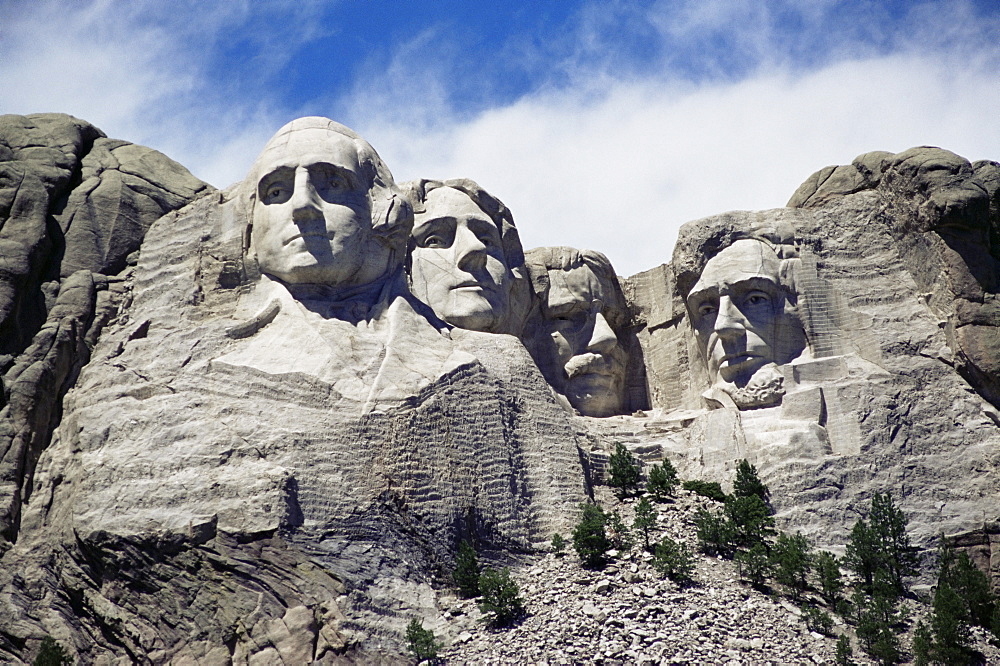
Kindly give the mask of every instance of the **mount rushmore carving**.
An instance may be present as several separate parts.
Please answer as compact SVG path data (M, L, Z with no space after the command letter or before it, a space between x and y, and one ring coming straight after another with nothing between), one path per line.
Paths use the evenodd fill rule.
M538 551L555 531L569 532L615 444L624 443L648 464L669 458L684 477L730 482L738 460L750 459L771 488L780 524L836 549L874 492L889 489L907 512L916 543L931 548L940 533L962 534L980 563L1000 575L996 503L1000 446L1000 317L1000 165L966 160L936 147L862 155L849 165L823 169L805 181L784 209L728 212L684 225L669 264L620 279L604 254L566 247L522 249L511 211L472 179L420 180L398 185L371 145L347 128L323 118L295 119L272 136L242 182L217 191L154 151L111 139L77 118L45 115L0 118L0 216L5 268L0 277L4 401L0 419L3 561L0 577L0 653L17 660L44 635L55 635L87 662L141 655L153 662L274 657L322 662L395 650L409 616L436 614L435 582L464 538L499 556Z

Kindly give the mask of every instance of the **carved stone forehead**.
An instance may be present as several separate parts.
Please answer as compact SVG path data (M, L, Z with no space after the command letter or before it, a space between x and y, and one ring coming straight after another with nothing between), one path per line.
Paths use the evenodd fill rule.
M348 128L334 121L319 117L306 117L294 120L282 127L266 144L250 170L249 179L254 180L260 177L266 168L292 155L315 154L318 158L328 153L336 157L338 162L346 162L343 166L357 167L360 157L360 150L364 147L370 147L362 138Z
M712 288L721 288L727 285L757 277L762 277L780 284L780 271L781 261L773 249L767 244L761 241L750 239L742 239L735 242L710 260L706 265L699 279L689 293L692 294Z

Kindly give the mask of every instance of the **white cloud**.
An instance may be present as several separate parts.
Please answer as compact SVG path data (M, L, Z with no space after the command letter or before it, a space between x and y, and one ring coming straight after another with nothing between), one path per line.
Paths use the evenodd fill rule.
M319 90L309 109L323 108L370 139L399 178L471 176L512 208L526 247L559 244L603 250L622 274L631 274L669 260L677 229L682 222L727 210L781 207L804 178L825 165L843 163L868 150L900 151L918 144L940 145L972 159L1000 159L995 109L1000 108L1000 56L995 21L979 21L969 3L929 3L916 8L907 24L893 32L844 9L860 5L829 0L805 10L786 0L735 12L733 3L671 1L642 15L626 2L604 11L581 10L575 34L567 34L555 52L522 53L525 62L551 57L553 76L524 98L472 114L455 97L454 72L469 73L469 66L449 67L447 59L466 57L458 47L439 46L446 38L429 25L382 62L372 61L344 98ZM254 42L242 77L272 76L287 65L288 46L316 39L318 4L273 0L264 6L286 17L271 23L259 3L197 3L192 0L175 13L154 2L35 3L31 11L15 12L0 30L6 81L0 93L0 112L65 111L94 122L110 135L156 147L220 187L241 178L258 150L275 129L301 112L280 101L280 86L239 88L211 76L213 53L233 37ZM660 44L660 55L631 67L620 22L633 26L645 21ZM726 58L747 61L740 77L724 76ZM791 32L778 21L791 11L802 27ZM721 35L727 48L712 52L709 44ZM803 53L820 54L804 65Z

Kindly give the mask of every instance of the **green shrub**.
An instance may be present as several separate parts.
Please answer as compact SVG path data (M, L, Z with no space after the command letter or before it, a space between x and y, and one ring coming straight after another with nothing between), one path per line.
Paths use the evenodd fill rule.
M668 537L664 537L656 546L652 563L655 569L662 575L677 583L683 584L691 581L694 568L694 559L690 551L685 544L677 542Z
M618 489L618 495L623 498L635 494L638 489L638 483L640 476L639 466L636 460L625 446L619 443L610 457L608 471L608 485Z
M54 639L50 636L46 636L41 642L39 651L33 662L33 666L60 666L73 663L71 658L64 648Z
M927 666L930 664L932 644L933 640L930 628L923 621L919 621L916 626L913 637L912 648L915 666Z
M862 588L855 589L854 606L856 610L856 632L862 647L869 656L884 664L894 664L899 662L901 657L899 639L894 627L902 622L904 618L898 606L898 599L892 590L892 586L887 584L881 585L876 581L876 595L867 595Z
M523 601L520 596L518 587L515 581L511 578L509 568L504 568L499 572L488 568L481 573L479 584L482 596L478 605L480 609L487 617L487 622L494 627L508 626L523 615L524 611Z
M551 542L552 553L558 557L563 557L565 553L566 541L560 533L554 533Z
M452 575L459 589L460 596L464 598L473 598L479 595L480 566L474 549L468 541L464 540L460 543L456 561L455 568Z
M809 604L805 604L802 608L802 616L808 628L812 631L829 636L833 636L833 619L826 611L816 606Z
M664 459L662 465L653 465L649 472L646 489L648 493L652 495L656 501L663 501L667 498L673 496L676 487L679 482L676 470L669 459Z
M708 482L700 480L689 480L682 483L683 489L694 492L699 495L716 501L725 502L727 495L723 491L719 482Z
M605 554L611 547L605 528L609 517L596 505L591 504L582 504L583 513L573 532L573 546L585 567L597 568L603 565L605 561Z
M799 593L805 590L807 585L807 578L811 565L811 547L807 538L800 534L790 535L781 532L778 537L771 553L775 579L780 583L792 589L794 596L798 597Z
M438 656L438 652L442 645L436 641L434 633L430 630L424 629L419 619L413 618L407 628L405 637L410 651L418 662L429 660L433 662L437 660Z
M633 523L633 528L641 534L644 543L644 547L646 551L652 552L652 547L650 541L650 533L654 528L656 524L657 514L656 510L646 497L643 497L637 505L635 511L635 515Z

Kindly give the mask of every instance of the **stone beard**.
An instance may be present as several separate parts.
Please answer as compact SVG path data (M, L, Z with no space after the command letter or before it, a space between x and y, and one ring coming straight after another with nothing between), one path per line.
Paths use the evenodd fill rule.
M578 411L585 416L603 417L621 413L627 356L616 331L625 319L624 300L615 281L614 272L606 258L598 253L567 248L538 248L525 254L535 284L544 285L538 293L539 307L531 327L533 333L528 340L529 348L550 384Z
M687 296L687 309L699 350L705 362L711 384L730 395L739 407L766 406L780 402L783 391L776 365L784 364L799 356L805 348L805 338L801 324L785 307L791 294L782 275L783 262L768 243L754 239L740 239L708 261L699 279Z

